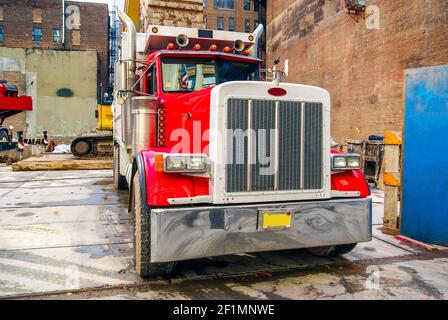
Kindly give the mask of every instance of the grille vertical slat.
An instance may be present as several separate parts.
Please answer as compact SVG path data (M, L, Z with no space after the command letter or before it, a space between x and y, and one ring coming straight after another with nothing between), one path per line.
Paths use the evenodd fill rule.
M247 190L247 164L248 160L247 139L247 135L240 141L238 137L234 139L230 135L228 143L226 170L227 174L227 192L242 192ZM227 118L228 124L227 129L238 135L240 134L244 135L247 134L248 112L248 101L239 99L229 99ZM238 144L243 142L244 146Z
M306 103L304 115L305 117L304 126L305 124L304 132L305 136L304 139L305 143L304 150L305 160L304 167L305 165L304 189L322 189L322 150L323 144L322 130L316 130L316 128L322 128L322 108L321 104L315 103Z
M321 189L323 185L322 168L323 164L322 159L323 137L322 131L323 121L322 103L305 103L294 101L279 101L276 113L276 102L269 100L257 100L237 99L228 99L227 114L227 137L226 192L233 193L251 191L292 191ZM239 130L244 132L243 150L237 150L241 142L236 142L234 130ZM248 145L253 145L252 165L248 166ZM263 156L272 161L265 164L259 157ZM248 125L254 130L252 135L247 133ZM249 118L248 109L249 103L252 111ZM238 158L243 160L245 164L237 163ZM278 163L278 172L275 171L275 162ZM252 137L250 144L248 144L248 136ZM274 130L277 125L278 131ZM303 184L301 189L301 179Z
M274 190L275 180L274 182L275 176L274 164L268 161L273 155L273 146L274 142L271 134L275 128L275 101L257 100L253 100L252 128L255 136L254 143L254 154L252 168L252 175L251 180L252 184L251 189L253 191L269 191Z
M298 102L280 102L279 123L279 151L279 190L298 190L300 187L300 129L301 117L300 112L301 104Z

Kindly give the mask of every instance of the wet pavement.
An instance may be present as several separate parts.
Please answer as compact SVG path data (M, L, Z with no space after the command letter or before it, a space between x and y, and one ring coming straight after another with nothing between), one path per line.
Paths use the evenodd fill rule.
M374 239L368 243L358 245L354 251L342 257L328 259L314 257L302 250L236 255L180 262L172 277L142 280L134 273L132 262L131 226L126 208L127 192L114 192L112 184L112 174L111 170L85 171L12 172L6 167L0 167L0 298L8 298L129 299L168 299L172 298L189 299L245 299L249 298L280 299L448 299L448 251L430 252L402 243L394 238L381 233L383 196L380 190L373 190L374 207L373 228Z

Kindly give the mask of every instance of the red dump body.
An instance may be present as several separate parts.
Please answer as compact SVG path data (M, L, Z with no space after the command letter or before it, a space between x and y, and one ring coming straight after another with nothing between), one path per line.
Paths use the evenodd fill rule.
M32 111L32 98L28 96L19 97L17 87L13 85L9 85L4 81L0 81L0 118L6 118L23 111Z

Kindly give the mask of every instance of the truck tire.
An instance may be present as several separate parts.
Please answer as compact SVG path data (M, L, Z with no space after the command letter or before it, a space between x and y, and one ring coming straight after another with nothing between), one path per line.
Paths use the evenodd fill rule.
M113 174L114 186L116 190L125 190L128 188L125 176L121 175L120 172L119 148L119 146L115 145L113 150Z
M169 274L173 271L176 265L176 262L161 263L150 263L150 255L151 241L150 232L150 208L147 204L143 202L142 191L138 170L133 180L132 207L132 213L134 217L134 230L133 234L134 254L134 261L137 274L142 277L161 276Z
M323 257L334 257L349 253L350 252L355 248L357 244L347 244L345 245L338 245L321 247L309 248L308 247L307 251L316 256Z

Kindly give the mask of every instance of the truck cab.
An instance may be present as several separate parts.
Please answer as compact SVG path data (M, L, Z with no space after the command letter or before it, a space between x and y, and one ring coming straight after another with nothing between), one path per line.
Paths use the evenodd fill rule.
M260 71L261 60L253 56L251 51L256 43L256 34L157 26L150 26L146 34L136 34L131 21L124 13L118 13L128 30L122 41L122 55L118 68L114 105L114 179L116 187L129 189L129 210L134 221L134 245L136 270L142 277L171 273L177 261L204 257L253 252L305 248L318 255L335 255L349 252L357 243L371 240L371 204L369 189L360 170L360 156L353 154L343 154L331 150L330 121L331 102L329 93L322 88L282 82L277 76L274 82L262 81Z

